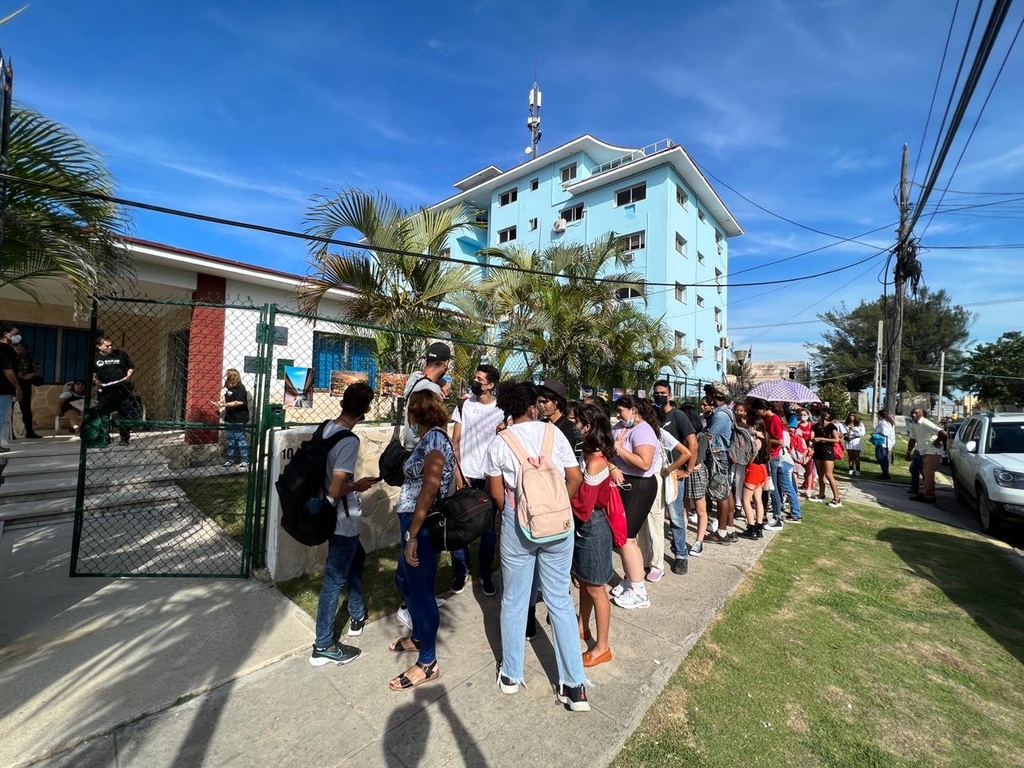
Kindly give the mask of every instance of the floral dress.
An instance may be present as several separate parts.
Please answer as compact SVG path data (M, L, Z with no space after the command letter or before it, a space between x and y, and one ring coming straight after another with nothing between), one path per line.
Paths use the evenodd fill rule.
M444 456L444 462L439 497L447 496L454 485L455 465L455 456L452 444L446 433L440 428L435 427L428 431L413 449L404 466L405 481L402 486L396 509L398 514L413 514L423 485L423 476L426 457L431 452L436 450Z

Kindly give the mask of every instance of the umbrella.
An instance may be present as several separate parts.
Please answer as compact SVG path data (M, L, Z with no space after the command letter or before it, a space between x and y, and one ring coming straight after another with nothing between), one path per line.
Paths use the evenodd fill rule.
M769 401L777 401L803 403L814 402L821 402L819 397L807 387L796 381L781 379L761 382L752 388L747 396L759 398Z

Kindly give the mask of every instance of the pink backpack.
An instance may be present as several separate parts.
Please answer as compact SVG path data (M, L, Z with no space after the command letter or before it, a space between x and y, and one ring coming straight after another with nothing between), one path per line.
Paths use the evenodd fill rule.
M565 483L564 472L550 460L555 436L555 426L547 424L539 457L531 456L510 428L498 433L517 457L519 466L516 476L516 486L513 498L513 504L519 525L526 538L536 543L545 543L565 538L572 531L572 508Z

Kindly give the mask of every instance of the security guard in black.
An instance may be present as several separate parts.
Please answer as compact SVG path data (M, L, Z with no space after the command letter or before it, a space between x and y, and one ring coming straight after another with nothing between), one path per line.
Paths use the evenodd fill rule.
M132 420L141 418L141 405L132 385L131 378L134 372L134 365L126 352L114 348L110 339L102 338L97 345L97 354L94 365L93 380L98 389L96 411L105 416L117 411L120 420ZM130 438L130 431L126 426L120 425L119 432L122 445L128 445Z

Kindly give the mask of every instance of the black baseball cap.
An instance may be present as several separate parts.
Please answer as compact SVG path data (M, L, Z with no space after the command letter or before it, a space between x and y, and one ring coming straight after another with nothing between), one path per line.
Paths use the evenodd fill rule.
M428 346L425 358L429 361L445 362L451 360L451 350L448 345L442 342L435 342Z

